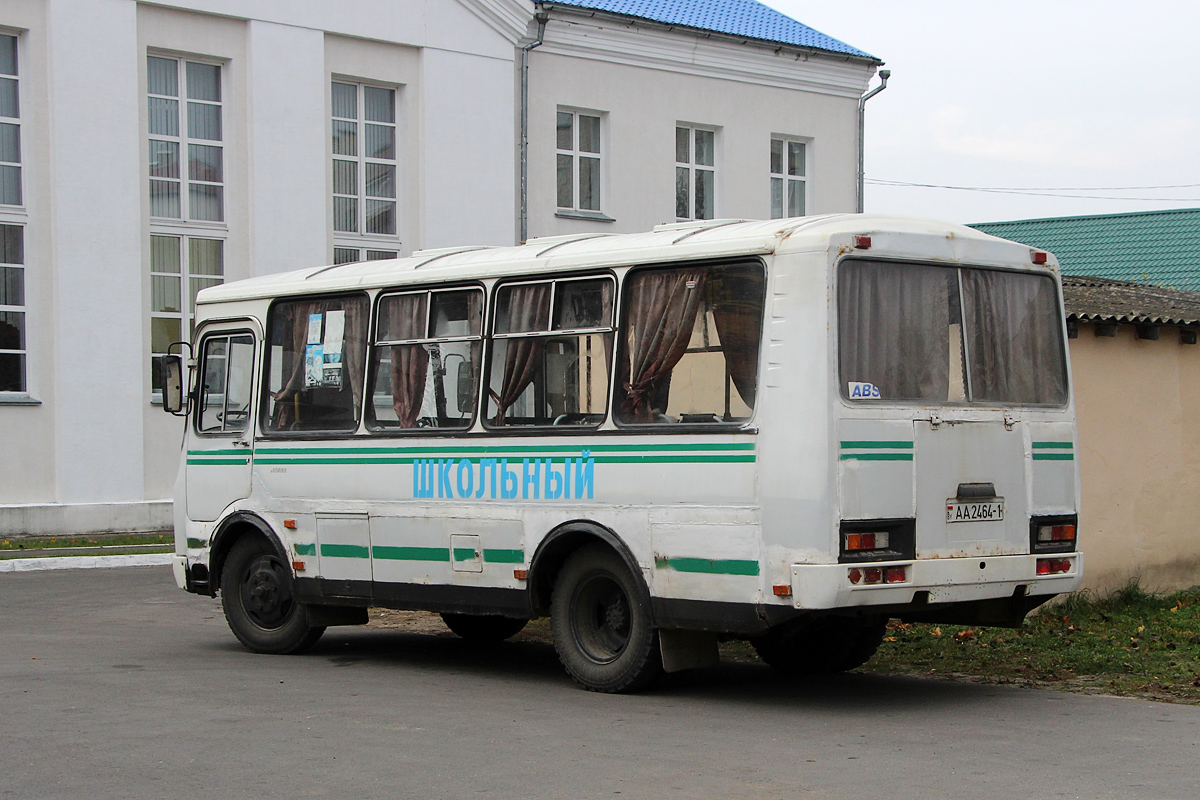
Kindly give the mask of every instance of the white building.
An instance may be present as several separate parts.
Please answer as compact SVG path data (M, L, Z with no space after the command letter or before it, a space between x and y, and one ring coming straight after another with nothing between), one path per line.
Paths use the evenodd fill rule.
M6 0L0 7L0 535L167 528L182 424L156 407L151 357L189 333L191 296L202 286L261 274L459 244L511 244L525 236L641 231L661 222L698 217L767 217L855 210L858 101L880 61L749 0L388 0L156 0ZM523 191L522 119L527 120L527 191ZM528 58L528 93L522 90L522 62Z

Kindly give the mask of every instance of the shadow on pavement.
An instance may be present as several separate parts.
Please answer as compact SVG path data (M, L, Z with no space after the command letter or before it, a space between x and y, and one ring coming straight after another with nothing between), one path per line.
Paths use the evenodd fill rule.
M724 662L717 667L669 675L642 695L647 697L728 702L799 710L864 711L886 707L889 713L949 705L979 712L1016 690L1012 688L856 672L826 676L791 678L779 675L766 665L746 662ZM347 628L331 630L307 655L295 657L316 666L334 669L400 670L404 669L443 670L453 674L531 683L544 683L547 690L567 688L578 690L564 671L551 644L536 642L473 643L451 636ZM235 641L220 649L245 652Z

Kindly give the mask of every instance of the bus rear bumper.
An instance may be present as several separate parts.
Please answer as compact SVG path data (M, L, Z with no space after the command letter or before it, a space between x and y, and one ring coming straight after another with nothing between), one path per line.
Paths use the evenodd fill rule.
M1083 554L1079 552L1053 555L1053 560L1068 563L1067 571L1054 574L1038 574L1038 560L1046 560L1047 556L1025 555L899 561L872 563L820 565L792 565L791 572L793 605L798 609L813 610L911 604L915 602L952 603L1012 597L1017 594L1041 596L1073 592L1079 588L1082 580ZM904 567L904 581L870 583L865 580L865 570L886 570ZM893 580L899 575L892 572Z

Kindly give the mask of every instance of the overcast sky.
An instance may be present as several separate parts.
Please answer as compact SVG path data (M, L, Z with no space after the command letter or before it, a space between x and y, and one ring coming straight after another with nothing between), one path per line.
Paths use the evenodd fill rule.
M1200 206L1200 187L1127 191L1102 188L1200 184L1200 5L1197 0L1089 0L1007 0L1001 3L960 0L764 0L767 4L820 31L880 58L893 73L887 89L868 101L866 119L866 211L935 217L961 223ZM1048 189L1096 187L1094 191L1056 193L1119 199L1086 199L871 185L871 179L957 186Z

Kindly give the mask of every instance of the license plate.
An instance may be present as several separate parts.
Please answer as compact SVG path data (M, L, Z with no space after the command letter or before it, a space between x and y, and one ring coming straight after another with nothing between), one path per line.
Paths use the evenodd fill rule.
M1004 500L981 502L956 502L951 500L946 503L946 523L993 521L1002 521L1004 517Z

